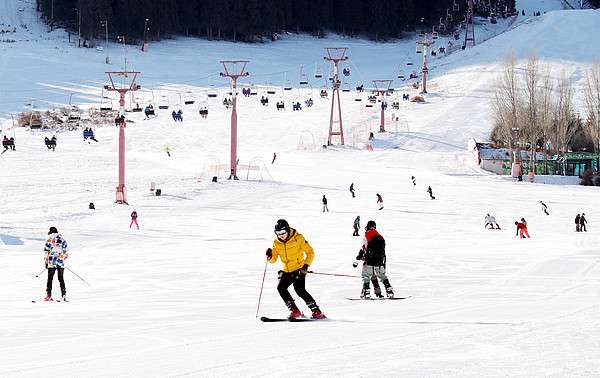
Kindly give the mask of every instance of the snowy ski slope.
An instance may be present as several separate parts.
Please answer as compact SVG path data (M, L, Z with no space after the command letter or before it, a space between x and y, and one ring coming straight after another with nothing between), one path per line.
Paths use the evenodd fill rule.
M131 377L315 377L531 377L599 377L600 254L598 192L592 187L519 183L473 168L464 152L469 138L486 139L491 126L488 107L491 83L510 49L522 59L534 51L557 74L566 69L580 85L585 68L600 55L600 45L588 42L597 33L600 17L598 11L555 11L538 18L518 18L511 30L475 47L435 61L426 105L402 103L400 110L388 110L387 134L375 133L374 152L363 149L369 132L378 130L378 108L366 109L353 92L342 94L347 147L319 149L326 137L329 102L318 98L319 82L310 94L295 90L271 97L269 107L262 107L256 97L239 99L239 164L260 165L262 171L239 171L244 180L211 182L212 166L229 163L229 113L217 99L208 101L209 119L198 117L198 104L183 107L184 123L173 123L169 111L159 111L159 117L146 121L141 114L128 113L126 182L130 206L113 205L117 174L117 130L113 127L96 127L97 144L83 143L80 131L58 133L58 149L48 152L42 141L49 133L10 129L10 122L2 123L3 132L16 138L16 151L1 154L0 251L4 263L1 271L0 376ZM167 95L173 106L187 89L201 98L207 85L222 86L216 59L248 56L255 84L281 86L286 69L296 82L300 61L311 75L325 45L349 45L354 74L367 84L369 79L393 76L413 44L379 44L333 37L324 41L291 36L273 45L238 45L181 39L154 44L147 56L128 48L128 61L143 73L139 83L148 88L138 94L141 104ZM355 216L375 220L388 245L388 273L397 296L413 296L403 301L359 302L344 299L360 295L361 279L308 275L307 287L331 321L312 323L262 323L254 318L264 266L264 250L272 244L274 222L283 216L315 247L314 272L359 275L351 265L361 242L351 234ZM50 37L0 46L0 74L10 85L2 86L0 112L7 114L21 109L28 97L63 103L71 92L78 102L98 103L104 69L103 52L69 48L57 31ZM90 283L89 287L66 271L69 303L42 303L46 276L33 277L40 269L44 238L49 226L56 226L71 245L68 266ZM268 265L260 315L278 317L288 313L276 291L278 265ZM532 239L515 239L513 221L526 217ZM0 17L31 17L32 4L22 13L5 0ZM573 217L584 211L590 223L587 233L574 233ZM315 106L292 113L290 101L311 96ZM496 216L503 230L483 230L483 218L487 212ZM129 213L137 209L141 230L129 230ZM148 189L153 180L164 194L155 198ZM328 197L330 213L321 213L321 195ZM30 32L45 35L42 25L31 23ZM376 193L383 195L385 210L377 210ZM286 101L286 112L275 111L276 100ZM539 200L549 205L549 217L541 212ZM425 191L430 184L437 199L431 201ZM353 181L358 198L351 198L348 188ZM391 112L400 116L398 123L389 122ZM115 62L120 47L110 46ZM28 93L13 89L22 84Z

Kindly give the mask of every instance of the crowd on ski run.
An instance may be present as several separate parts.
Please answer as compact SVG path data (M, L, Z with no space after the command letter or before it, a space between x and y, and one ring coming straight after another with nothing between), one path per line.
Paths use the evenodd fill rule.
M299 320L306 319L288 290L292 285L295 292L305 303L311 313L310 319L314 320L327 319L314 297L306 290L306 277L315 257L315 251L304 236L284 219L278 219L274 227L275 238L272 246L266 249L265 256L268 263L275 264L280 259L283 267L278 273L277 291L290 312L287 318L273 319L262 317L262 321L283 320ZM359 251L352 265L355 269L362 263L360 300L380 299L404 299L394 297L394 291L386 272L386 247L385 238L378 232L375 220L369 220L366 224L365 231ZM59 282L61 295L57 301L67 301L64 275L65 265L68 255L68 245L66 240L54 226L49 229L44 248L43 261L48 274L44 301L53 301L52 293L53 279L56 274ZM523 239L530 238L525 218L521 218L514 222L516 229L515 236ZM496 218L488 213L484 218L484 229L501 230ZM575 216L576 232L587 232L585 213L580 213ZM138 213L135 209L130 213L131 221L129 227L139 230ZM360 216L356 216L353 223L353 236L360 236ZM375 197L378 210L383 210L383 196L376 192ZM322 212L329 212L327 196L322 196ZM549 216L548 206L540 200L541 210L545 215ZM352 198L357 198L354 183L350 184L349 191ZM430 185L426 190L431 200L436 200ZM413 187L417 186L415 176L410 176ZM374 298L371 297L371 284L373 288ZM385 293L381 289L380 281L383 286ZM89 209L94 209L92 202Z

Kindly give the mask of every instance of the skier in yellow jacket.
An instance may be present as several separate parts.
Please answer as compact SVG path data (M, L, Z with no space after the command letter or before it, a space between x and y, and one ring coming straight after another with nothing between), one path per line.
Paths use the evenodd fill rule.
M275 263L279 257L283 264L283 268L279 273L279 283L277 287L278 291L285 303L291 312L289 318L300 318L302 314L296 305L291 295L288 291L289 286L293 285L295 291L306 303L312 312L312 318L319 319L325 318L312 296L306 291L305 284L305 280L308 269L314 258L314 250L301 234L294 229L290 227L287 221L283 219L279 219L276 224L274 229L276 237L273 243L273 247L267 249L266 255L270 263Z

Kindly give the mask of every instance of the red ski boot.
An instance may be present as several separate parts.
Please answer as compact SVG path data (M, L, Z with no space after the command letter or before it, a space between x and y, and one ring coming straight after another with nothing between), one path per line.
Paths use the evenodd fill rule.
M302 317L302 314L300 310L296 308L291 311L288 317L290 319L296 319Z
M315 319L326 319L326 316L318 309L312 312L312 318Z
M52 297L50 296L52 295L47 295L44 299L44 301L53 301Z

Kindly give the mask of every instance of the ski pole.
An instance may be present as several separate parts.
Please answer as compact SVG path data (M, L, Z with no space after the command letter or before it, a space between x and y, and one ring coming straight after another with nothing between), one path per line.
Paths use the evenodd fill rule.
M40 276L46 269L45 267L44 269L34 276L36 277L36 278Z
M347 277L358 278L362 278L361 276L351 275L342 274L324 273L311 271L307 271L307 273L315 274L320 275L336 276L341 277Z
M258 302L256 314L256 319L258 316L259 310L261 301L264 284L266 273L268 261L268 258L265 262L264 272L263 275L260 292Z
M83 282L89 286L92 286L80 276L71 269L68 267L65 268L67 269Z

